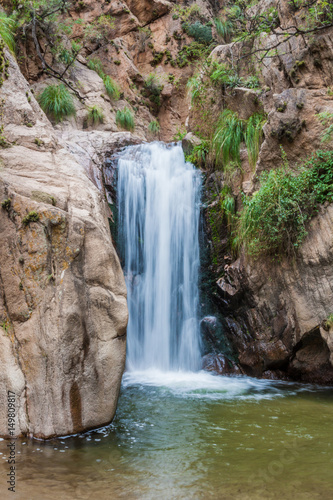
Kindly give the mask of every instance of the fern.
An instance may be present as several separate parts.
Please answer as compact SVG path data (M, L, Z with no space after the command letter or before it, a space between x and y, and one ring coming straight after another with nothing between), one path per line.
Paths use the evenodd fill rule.
M134 117L132 111L128 108L126 107L122 110L118 110L116 114L116 122L117 126L129 131L133 131L135 126L135 124Z
M11 53L15 54L15 40L14 36L16 23L15 22L12 18L7 16L4 12L0 12L0 35L7 46Z
M38 101L41 107L46 114L52 118L57 122L61 121L63 118L75 115L75 108L73 98L70 93L64 85L63 83L59 85L48 85L38 97Z

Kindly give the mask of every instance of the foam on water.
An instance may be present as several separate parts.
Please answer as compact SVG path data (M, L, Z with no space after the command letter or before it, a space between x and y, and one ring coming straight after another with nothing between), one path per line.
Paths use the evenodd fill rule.
M259 400L285 396L298 392L301 388L285 382L260 379L256 379L244 376L231 377L215 375L204 371L193 372L185 371L173 371L167 372L156 370L133 371L129 371L124 374L123 381L123 385L125 388L139 385L158 388L162 392L168 392L174 395L186 398L198 398L215 400L226 399L254 399Z

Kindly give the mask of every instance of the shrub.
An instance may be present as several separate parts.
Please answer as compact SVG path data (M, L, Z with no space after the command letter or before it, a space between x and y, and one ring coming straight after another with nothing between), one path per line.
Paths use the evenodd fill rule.
M75 114L75 109L73 97L63 83L59 85L48 85L38 97L38 101L41 107L46 114L51 117L57 122L61 121L64 118Z
M117 126L129 131L133 131L135 126L134 117L132 111L128 108L126 107L122 110L118 110L116 114L116 122Z
M0 35L10 51L14 54L15 52L15 40L14 36L15 30L15 21L11 18L7 16L4 12L0 12Z
M157 120L153 120L149 123L148 128L149 132L154 135L158 135L158 134L160 130L160 125L158 121Z
M210 26L205 25L201 24L198 20L194 23L189 25L185 28L188 35L194 38L197 42L202 43L209 44L212 40L212 30Z
M103 123L104 115L102 109L95 105L93 105L88 108L88 113L87 118L88 122L89 122L93 124Z
M118 85L111 77L107 75L108 76L104 76L103 80L105 87L107 93L109 97L115 100L119 100L120 96L120 90Z
M32 211L23 218L22 222L26 227L29 223L34 222L38 222L39 220L39 215L36 211Z
M285 254L289 255L294 253L307 235L306 224L318 212L318 205L328 201L333 202L333 151L318 151L313 157L304 164L297 175L287 170L288 166L285 159L284 167L261 174L261 187L251 198L243 197L244 208L240 216L238 230L239 240L249 254L257 256L261 253L267 253L272 255Z
M260 143L262 135L262 128L265 121L265 116L256 113L247 120L240 119L237 113L226 108L221 114L217 124L213 139L213 146L217 158L225 168L232 162L239 166L241 162L240 159L240 146L243 141L247 146L249 161L252 166L256 163L259 151Z

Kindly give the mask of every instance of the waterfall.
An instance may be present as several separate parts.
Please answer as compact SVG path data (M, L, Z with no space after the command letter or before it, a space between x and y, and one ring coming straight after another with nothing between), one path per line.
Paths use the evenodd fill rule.
M124 270L128 293L129 321L127 333L128 344L127 363L130 370L160 369L164 371L179 370L194 370L200 368L200 337L197 313L198 305L199 237L198 233L201 189L201 175L192 164L185 162L183 151L180 145L168 145L156 143L127 147L121 155L118 162L118 193L119 239L122 248L124 263Z

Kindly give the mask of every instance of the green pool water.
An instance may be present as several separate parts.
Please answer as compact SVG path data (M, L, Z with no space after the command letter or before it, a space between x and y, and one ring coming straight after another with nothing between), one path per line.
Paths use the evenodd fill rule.
M208 374L144 372L125 374L116 417L112 425L84 435L42 442L33 440L17 440L17 486L15 495L6 491L5 476L8 471L6 441L0 441L0 487L1 497L30 500L63 499L249 499L333 499L333 448L332 444L333 394L332 389L245 378L226 378Z

